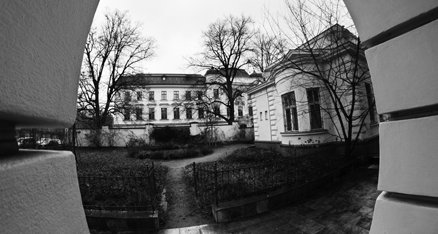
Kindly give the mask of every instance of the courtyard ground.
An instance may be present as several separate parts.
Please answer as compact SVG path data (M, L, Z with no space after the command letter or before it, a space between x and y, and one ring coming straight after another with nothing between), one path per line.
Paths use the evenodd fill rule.
M167 206L166 222L163 228L177 228L189 226L194 226L209 223L213 223L214 221L211 213L206 213L200 210L196 204L194 199L189 191L189 189L184 181L183 175L184 173L184 167L194 162L198 163L203 162L215 161L228 155L238 149L249 147L252 145L244 144L238 144L234 145L229 145L215 149L213 153L205 157L166 161L162 160L155 160L153 161L169 168L166 189L166 195L169 202Z
M364 168L360 168L343 176L340 182L328 189L322 189L307 201L300 204L290 206L261 215L245 219L239 221L222 224L216 224L212 222L201 225L191 225L188 221L186 227L182 228L171 228L160 230L158 234L190 233L282 233L313 234L334 233L332 234L355 233L368 233L370 228L375 201L380 192L376 190L377 184L377 170ZM183 224L184 220L179 220L179 225Z

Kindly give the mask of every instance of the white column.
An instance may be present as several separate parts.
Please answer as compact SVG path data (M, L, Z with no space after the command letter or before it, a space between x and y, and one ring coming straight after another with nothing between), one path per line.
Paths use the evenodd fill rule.
M371 233L394 233L398 234L409 233L438 233L438 117L438 69L436 68L438 60L438 47L436 41L438 34L438 2L434 0L415 1L405 0L366 0L344 0L352 16L362 41L367 48L366 53L375 92L378 114L385 114L389 117L388 121L381 123L379 128L380 136L380 163L378 189L383 191L376 202L371 229Z
M88 229L82 204L78 183L74 156L71 152L59 151L17 150L14 138L14 126L37 127L71 127L76 117L76 101L79 76L84 46L97 5L99 0L65 0L61 1L45 0L25 0L23 1L1 1L0 6L0 61L1 67L0 82L0 224L2 233L87 233Z

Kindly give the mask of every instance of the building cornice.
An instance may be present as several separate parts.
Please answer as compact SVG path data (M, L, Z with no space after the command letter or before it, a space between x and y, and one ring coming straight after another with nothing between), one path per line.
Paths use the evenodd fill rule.
M259 91L262 89L267 88L271 86L275 85L275 84L274 80L269 80L271 81L268 81L252 88L248 90L248 94L250 95Z

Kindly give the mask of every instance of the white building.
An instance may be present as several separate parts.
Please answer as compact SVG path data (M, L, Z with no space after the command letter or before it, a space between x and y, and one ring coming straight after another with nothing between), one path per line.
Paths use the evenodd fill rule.
M198 122L203 120L206 112L200 107L196 105L196 101L203 89L205 81L205 77L197 74L138 74L130 76L122 77L119 82L125 87L120 91L119 98L123 100L125 104L122 113L114 116L114 126L121 128L130 128L143 127L147 124L152 124L156 126L187 126L191 122L197 121Z
M248 101L248 95L247 91L259 83L263 75L259 73L252 73L250 76L244 69L236 69L236 73L232 83L232 86L235 93L237 89L241 92L240 96L235 99L234 104L234 113L235 119L239 124L251 127L253 126L252 115L252 107ZM230 114L230 110L224 104L228 103L228 99L223 88L218 85L212 84L217 81L220 83L225 83L223 76L224 70L216 70L210 69L205 73L206 81L209 84L206 91L206 97L213 101L210 101L213 107L213 112L218 113L229 118Z
M248 92L254 115L254 126L255 142L285 145L313 145L339 141L343 140L340 131L341 127L339 121L332 117L336 114L328 92L325 86L318 80L296 68L295 64L300 63L308 67L314 66L300 47L287 53L286 59L269 67L265 72L266 82L254 87ZM367 70L365 57L360 57L359 61L366 69L365 77L357 92L360 99L356 101L358 112L369 106L371 111L366 118L359 140L378 135L378 119L375 109L371 80ZM341 26L335 25L311 40L310 44L325 48L330 47L330 36L331 32L342 33L342 38L347 44L345 48L334 54L322 52L317 55L324 58L319 66L324 68L334 60L344 59L352 56L347 45L350 40L356 40L355 36ZM351 103L351 95L343 95L344 103ZM359 129L359 123L354 123L358 126L353 128L353 133L357 133ZM290 63L291 59L295 59L294 64Z

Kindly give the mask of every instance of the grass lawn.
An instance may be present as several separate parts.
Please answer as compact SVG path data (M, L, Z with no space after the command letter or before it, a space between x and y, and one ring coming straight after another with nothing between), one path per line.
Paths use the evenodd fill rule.
M235 199L264 193L268 191L272 191L283 186L292 186L301 185L320 178L328 173L330 173L347 161L343 158L336 155L311 155L300 157L285 157L276 152L270 150L257 148L247 148L235 151L227 157L214 162L209 162L196 164L197 172L197 185L199 193L199 199L202 206L210 205L217 195L220 201L227 201ZM185 168L185 177L186 181L190 186L194 187L193 172L193 166L190 165ZM217 166L217 178L215 178L215 166ZM215 194L215 187L219 188L216 196Z
M126 148L118 148L106 149L108 148L94 149L83 148L77 150L77 167L79 176L91 176L89 175L98 176L145 176L147 172L147 168L152 165L152 161L145 159L140 159L127 157L128 152L127 152ZM158 170L164 169L155 165Z
M154 165L156 187L153 187L153 180L150 175L149 170L152 164L151 160L143 159L139 159L127 157L127 150L124 148L115 148L113 149L78 149L76 157L77 159L77 169L79 178L82 197L84 205L103 207L132 206L142 206L144 203L149 205L153 200L156 207L158 202L157 198L166 183L167 166Z

